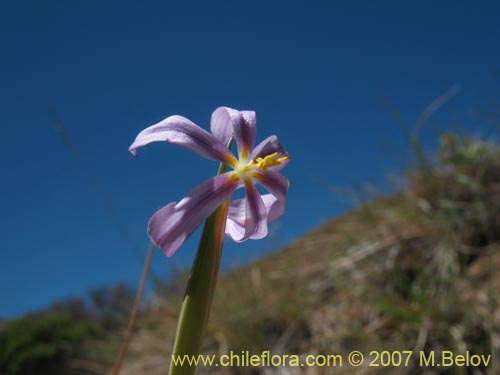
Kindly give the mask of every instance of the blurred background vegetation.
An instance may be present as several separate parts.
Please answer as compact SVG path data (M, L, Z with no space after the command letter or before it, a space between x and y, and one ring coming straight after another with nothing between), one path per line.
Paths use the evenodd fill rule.
M359 203L351 212L334 219L275 253L223 275L219 283L204 348L205 353L223 354L231 350L259 353L263 350L297 355L344 353L351 351L392 350L436 351L451 350L456 353L492 354L492 360L488 368L421 368L415 356L406 368L336 368L334 373L399 374L500 374L500 268L500 145L468 135L445 133L439 135L440 146L435 156L425 155L416 138L408 137L415 154L415 164L400 180L400 185L390 194L358 193ZM135 293L124 284L92 291L85 298L74 298L55 303L47 310L2 322L0 328L0 375L46 374L103 374L109 371L120 346ZM167 372L178 314L188 272L180 270L169 283L159 284L153 296L144 303L122 374L162 374ZM332 369L280 368L199 368L199 373L256 374L331 373ZM498 127L500 117L488 116L490 122Z

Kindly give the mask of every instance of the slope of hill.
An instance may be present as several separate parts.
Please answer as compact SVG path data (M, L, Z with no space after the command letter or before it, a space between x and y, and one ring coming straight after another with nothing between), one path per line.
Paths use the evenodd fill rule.
M275 253L222 276L218 285L203 351L208 354L240 353L245 350L256 355L268 350L273 354L295 354L303 361L307 355L342 354L343 367L245 367L199 366L198 374L500 374L500 263L500 148L496 145L454 136L442 136L438 162L421 164L406 176L405 188L393 196L379 198L327 223ZM159 292L141 313L121 375L167 374L186 275L179 275L177 283ZM122 337L121 329L104 335L74 335L62 344L78 346L78 350L66 350L58 372L37 369L37 374L105 374L111 367ZM35 346L30 353L17 339L20 326L6 322L0 333L0 370L8 375L31 373L21 360L40 352ZM468 353L492 356L488 366L468 367L423 367L419 361L418 352L430 353L434 351L437 364L444 349L459 355ZM414 351L406 366L386 367L378 359L379 367L368 366L375 358L370 351ZM354 350L364 353L367 360L359 368L346 364L348 353ZM12 357L18 359L17 367L13 367ZM82 337L87 337L82 347Z
M223 276L219 283L204 348L204 353L223 354L231 351L257 353L267 350L274 354L298 354L302 359L308 354L343 354L344 361L350 351L358 350L371 360L370 351L392 351L435 352L437 363L444 349L459 354L472 353L492 356L488 367L464 368L422 367L415 353L405 367L369 367L369 360L361 367L344 366L335 368L335 373L356 374L431 374L435 373L496 374L500 372L500 274L496 271L500 266L500 149L494 145L448 135L442 138L438 164L432 166L422 165L407 175L407 187L396 195L379 199L329 222L278 252ZM162 374L167 372L181 296L169 294L159 306L144 313L133 341L123 374ZM235 367L200 367L197 373L238 374L311 374L332 373L332 368L284 367Z

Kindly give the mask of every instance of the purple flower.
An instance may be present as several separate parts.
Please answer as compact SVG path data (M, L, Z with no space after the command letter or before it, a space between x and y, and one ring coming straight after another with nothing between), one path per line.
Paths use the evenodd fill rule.
M260 239L266 236L268 231L267 223L275 220L283 214L286 203L286 194L290 183L280 172L289 161L289 156L281 146L276 136L268 137L254 148L256 133L256 116L254 111L239 111L226 107L219 107L213 113L211 119L211 134L184 117L175 115L145 129L139 133L129 150L135 156L137 149L153 142L164 141L182 146L210 159L221 162L232 168L232 170L208 179L192 190L178 203L172 202L160 209L153 215L148 224L148 234L154 245L160 247L167 256L171 257L204 220L218 208L237 189L242 187L246 188L246 197L232 202L229 208L226 224L226 234L239 243L249 239ZM238 158L226 147L232 137L237 141ZM271 193L261 195L254 184L261 185Z

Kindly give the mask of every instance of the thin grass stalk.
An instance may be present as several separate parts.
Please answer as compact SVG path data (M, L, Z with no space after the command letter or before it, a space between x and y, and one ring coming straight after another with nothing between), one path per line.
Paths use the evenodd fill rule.
M114 365L111 375L118 375L120 370L127 351L129 342L136 322L139 310L143 292L145 284L149 270L154 247L150 242L139 286L135 299L128 325L126 334L121 346L120 351Z

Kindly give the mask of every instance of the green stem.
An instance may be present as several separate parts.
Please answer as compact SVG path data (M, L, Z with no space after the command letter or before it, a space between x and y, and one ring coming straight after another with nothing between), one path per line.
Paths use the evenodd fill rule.
M174 358L181 360L190 356L194 358L199 355L205 331L209 317L211 304L217 281L218 274L224 236L225 226L230 199L229 197L206 221L192 268L185 295L179 319L173 353L172 355L169 375L191 375L195 373L197 366L191 366L186 362L183 366L174 364ZM219 168L219 174L224 173L227 168L222 164Z

